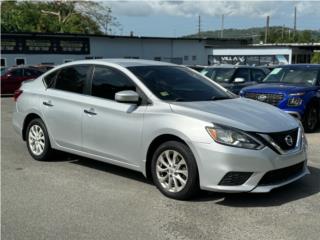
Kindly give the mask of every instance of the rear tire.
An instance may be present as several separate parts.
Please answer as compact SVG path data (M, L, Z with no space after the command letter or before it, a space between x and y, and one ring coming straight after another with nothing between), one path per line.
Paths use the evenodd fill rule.
M151 170L153 181L159 190L167 197L179 200L185 200L189 199L197 193L199 189L198 171L196 161L193 154L187 145L183 143L176 141L169 141L160 145L153 155L151 166Z
M48 160L52 157L54 152L52 148L51 147L50 141L47 130L43 122L40 118L36 118L31 121L28 125L26 133L26 142L28 150L31 156L36 160L40 161L44 161Z
M319 123L319 110L316 104L314 103L312 103L307 107L303 121L303 124L305 132L310 132L308 133L314 132L317 127Z

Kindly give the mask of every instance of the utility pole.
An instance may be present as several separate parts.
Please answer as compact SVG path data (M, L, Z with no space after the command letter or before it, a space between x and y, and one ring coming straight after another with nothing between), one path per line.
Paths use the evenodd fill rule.
M268 39L269 29L269 24L270 18L268 15L266 21L265 35L265 39L264 43L267 43Z
M293 34L293 38L294 40L296 36L296 32L297 28L296 30L297 26L297 9L295 5L294 10L294 27Z
M284 31L285 25L282 25L282 41L284 41Z
M224 26L224 14L222 14L221 19L221 28L220 37L223 38Z
M201 35L201 17L199 14L198 19L198 36L200 39Z

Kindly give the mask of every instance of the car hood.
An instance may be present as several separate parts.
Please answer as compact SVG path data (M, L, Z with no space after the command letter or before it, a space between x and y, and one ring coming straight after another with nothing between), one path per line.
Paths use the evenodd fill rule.
M265 84L260 84L249 87L246 87L242 89L242 92L249 92L268 93L270 92L275 93L293 93L298 92L309 91L314 89L317 87L312 86L300 85L296 85L281 83L263 83Z
M218 124L225 125L247 131L266 133L285 131L298 127L298 122L291 116L279 109L270 105L249 99L241 98L234 98L236 99L194 102L179 102L169 103L173 112L191 117Z

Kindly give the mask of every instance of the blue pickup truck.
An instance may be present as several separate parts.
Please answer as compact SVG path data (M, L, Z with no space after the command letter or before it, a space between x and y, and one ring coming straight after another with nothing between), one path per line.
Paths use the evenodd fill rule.
M288 113L301 120L306 132L314 132L320 121L320 64L298 64L296 65L286 65L275 68L260 84L244 88L240 92L240 96L264 102L278 107Z

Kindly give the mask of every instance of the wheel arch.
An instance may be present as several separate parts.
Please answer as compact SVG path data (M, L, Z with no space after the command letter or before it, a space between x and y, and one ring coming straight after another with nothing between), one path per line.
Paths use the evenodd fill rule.
M162 144L168 141L175 141L183 143L191 149L189 145L188 145L186 141L176 135L172 134L162 134L153 139L148 148L146 156L145 173L146 177L149 179L151 179L151 165L152 157L157 148Z
M30 122L34 119L38 118L42 120L43 122L43 120L40 115L39 115L35 113L29 113L24 120L23 124L22 133L22 138L25 142L26 138L26 134L27 128Z

